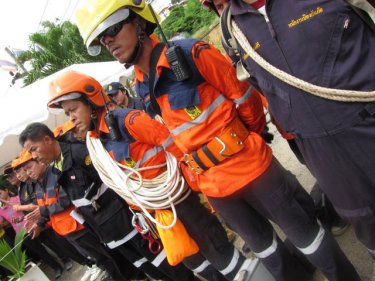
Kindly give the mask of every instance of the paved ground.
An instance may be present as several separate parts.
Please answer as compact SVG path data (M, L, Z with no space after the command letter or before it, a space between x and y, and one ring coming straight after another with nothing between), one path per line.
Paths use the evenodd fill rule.
M358 271L363 281L375 281L375 264L364 248L356 239L352 228L349 228L343 235L337 238L337 240L346 254ZM294 173L307 191L310 191L315 182L315 180L304 166L300 164L290 150L285 140L283 140L277 132L275 135L275 139L272 145L273 150L276 157L283 165ZM59 281L79 281L85 270L82 266L74 263L74 267L68 272L64 272ZM52 280L54 280L52 272L50 269L42 265L42 268L50 278ZM314 281L324 281L326 280L318 271L315 275ZM240 248L242 245L242 240L238 238L234 244ZM274 132L274 127L270 129ZM299 281L297 280L290 280L293 281Z

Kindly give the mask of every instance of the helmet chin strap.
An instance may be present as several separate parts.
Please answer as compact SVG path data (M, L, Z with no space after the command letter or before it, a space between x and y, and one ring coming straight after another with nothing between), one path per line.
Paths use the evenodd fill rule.
M129 61L124 64L125 68L128 68L136 64L138 61L142 53L144 39L146 35L145 31L142 27L140 22L138 18L135 19L137 34L137 42L135 46L132 54L129 60Z

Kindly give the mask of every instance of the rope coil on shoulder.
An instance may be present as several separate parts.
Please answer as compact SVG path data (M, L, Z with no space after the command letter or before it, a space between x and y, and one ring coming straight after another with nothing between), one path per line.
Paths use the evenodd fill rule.
M231 19L231 25L233 34L237 41L246 53L260 66L268 72L277 78L290 85L294 87L302 90L306 92L326 99L344 102L371 102L375 101L375 91L359 91L349 90L335 89L318 86L307 82L291 75L275 67L269 63L256 52L246 38L236 23Z
M93 165L98 172L104 184L116 192L116 193L130 204L138 206L149 220L156 224L163 229L168 229L174 226L177 220L177 215L175 206L187 198L191 191L187 185L179 170L177 160L173 155L165 151L166 162L160 165L140 168L136 169L121 164L117 162L112 158L104 147L100 139L90 137L88 133L86 142ZM166 209L171 208L174 218L170 225L163 225L153 218L147 209L151 210L162 209ZM163 167L167 167L166 171L152 179L143 179L140 173L141 171Z

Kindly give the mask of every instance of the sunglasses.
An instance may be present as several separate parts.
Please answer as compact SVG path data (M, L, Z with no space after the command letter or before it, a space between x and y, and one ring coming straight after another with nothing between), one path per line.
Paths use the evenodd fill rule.
M98 37L99 41L104 45L103 43L103 39L107 36L113 37L117 35L121 30L124 24L126 24L130 22L134 19L134 17L133 15L129 15L126 19L115 24L109 27L101 33Z

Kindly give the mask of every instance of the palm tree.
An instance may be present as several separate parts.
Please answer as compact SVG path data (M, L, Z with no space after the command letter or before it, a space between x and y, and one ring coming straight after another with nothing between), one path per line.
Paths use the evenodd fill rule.
M98 57L92 57L88 55L82 39L79 33L77 26L70 22L54 23L47 21L42 23L43 31L31 34L29 37L31 44L30 48L18 57L23 63L27 61L31 61L32 69L24 78L24 85L28 85L39 79L43 78L73 64L90 62L107 61L113 60L113 58L105 49Z

